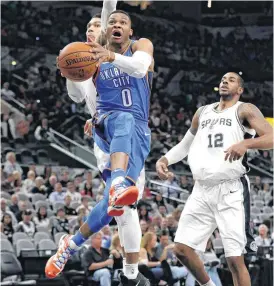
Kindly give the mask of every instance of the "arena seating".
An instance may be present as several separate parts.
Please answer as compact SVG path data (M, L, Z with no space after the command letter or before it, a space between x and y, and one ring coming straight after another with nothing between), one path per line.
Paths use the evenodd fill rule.
M9 106L8 112L2 108L1 125L1 162L3 167L6 162L6 155L10 152L16 153L16 161L23 170L23 174L16 172L11 174L1 173L1 220L4 214L14 217L10 227L6 227L1 233L1 269L2 285L78 285L88 282L81 266L81 255L72 259L63 276L53 281L45 278L44 267L48 258L56 249L61 236L67 233L75 233L88 213L87 208L79 202L71 202L69 207L76 210L77 216L67 216L60 223L68 231L54 232L57 217L55 211L65 206L65 202L51 204L49 196L57 182L62 182L63 192L67 192L66 179L62 176L68 171L68 180L72 182L77 192L91 191L88 204L89 211L100 200L103 188L101 179L96 171L92 171L93 177L89 188L86 183L87 170L74 168L70 165L62 165L48 147L53 139L45 135L40 142L35 136L35 131L43 118L47 118L49 126L79 144L92 148L92 142L84 136L82 131L85 121L89 116L84 104L76 104L69 99L66 92L65 81L55 67L55 58L58 51L71 41L85 41L85 26L91 15L82 3L70 2L66 5L53 3L40 6L32 2L6 2L1 4L2 12L1 26L2 38L2 99L5 106ZM166 194L166 185L159 181L155 173L155 161L175 144L179 142L189 127L193 114L198 107L218 100L218 95L214 88L218 86L220 76L229 69L238 72L242 72L245 80L246 90L242 100L256 104L266 116L272 117L273 98L272 93L273 85L272 72L273 54L272 7L265 3L261 5L258 1L248 10L249 3L226 10L226 1L208 12L203 5L200 24L173 14L156 8L152 3L145 12L121 2L120 7L132 12L135 38L147 36L154 42L156 67L151 98L151 114L149 123L152 131L152 151L146 163L147 177L145 196L139 203L138 209L145 205L147 216L147 228L153 226L157 235L162 229L169 231L171 227L155 226L154 221L159 215L161 221L165 221L167 216L171 214L177 224L178 218L191 191L193 183L188 164L184 161L174 167L177 196L171 197ZM269 230L267 238L272 246L274 237L273 226L273 184L271 176L272 170L273 152L260 151L249 155L249 163L257 168L251 167L251 225L257 237L259 225L266 224ZM254 282L260 276L255 286L263 285L262 273L266 273L274 253L265 247L266 251L251 259L248 263ZM214 249L221 261L219 273L224 286L231 285L231 279L225 259L223 245L217 230L212 238ZM30 208L36 228L33 235L16 231L22 211ZM35 179L42 175L44 184L34 191ZM101 4L94 1L91 11L98 11ZM35 170L35 176L32 180L28 178L28 170ZM167 211L164 215L159 213L159 205L164 205ZM116 231L116 224L113 220L111 224L112 236ZM57 180L52 186L50 183L50 176L56 176ZM41 218L42 207L46 208L47 215ZM17 275L15 281L11 281L11 275ZM62 141L63 146L67 147L68 142ZM14 203L14 194L19 202ZM3 88L8 81L9 87ZM82 255L88 244L81 251ZM250 16L248 23L244 22Z

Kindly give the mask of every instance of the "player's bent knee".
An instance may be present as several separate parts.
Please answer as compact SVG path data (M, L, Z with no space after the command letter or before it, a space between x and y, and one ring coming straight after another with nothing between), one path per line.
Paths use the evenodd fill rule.
M140 226L139 221L138 213L136 209L133 209L129 207L125 207L125 213L119 218L123 234L123 244L126 253L132 253L139 252L140 250L141 241L142 235ZM134 233L134 235L130 234Z
M226 257L229 268L231 272L236 273L244 270L242 269L245 268L246 268L244 261L244 259L240 256L229 256L231 257Z
M181 243L175 243L175 246L173 252L174 250L174 253L180 260L185 259L188 257L188 254L191 250L194 251L193 249L186 245Z
M131 135L134 129L135 124L135 120L132 114L125 112L121 112L117 117L115 121L115 131L114 136L124 136Z
M101 270L102 272L102 276L109 277L111 277L111 274L109 269L103 269Z

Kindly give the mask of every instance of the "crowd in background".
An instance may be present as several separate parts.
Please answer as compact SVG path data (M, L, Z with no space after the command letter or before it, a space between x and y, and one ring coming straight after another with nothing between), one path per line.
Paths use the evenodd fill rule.
M45 167L44 171L37 172L35 165L29 167L29 170L25 176L13 153L8 153L1 175L1 231L12 244L17 242L12 240L15 232L25 232L29 238L34 239L37 232L47 232L53 241L59 233L68 233L73 234L79 229L94 206L102 197L104 185L101 179L96 177L95 172L87 171L83 173L75 172L71 169L65 169L55 173L50 167ZM182 266L178 262L173 254L173 241L181 213L184 207L184 203L179 204L171 198L181 198L184 202L192 191L193 182L190 177L183 176L164 182L164 186L156 188L145 188L144 195L138 204L138 210L142 235L142 248L140 258L140 271L149 277L157 285L163 285L167 282L176 285L183 278L188 286L195 285L192 275ZM256 177L252 184L251 196L252 208L256 209L258 197L265 198L263 208L270 208L271 213L265 214L260 209L260 214L256 214L252 218L255 234L255 239L258 246L273 246L274 233L273 228L273 185L266 180ZM121 258L121 248L117 234L117 227L114 219L109 225L105 227L98 235L92 237L87 243L84 249L82 258L84 265L91 263L89 256L85 251L91 251L90 245L94 247L102 247L106 253L106 266L111 267L112 271L121 268L119 257ZM206 254L200 254L210 275L218 280L216 285L222 285L217 271L218 267L228 269L222 252L215 252L213 246L221 239L217 229L208 244ZM171 269L172 276L168 278L166 269ZM157 195L152 195L151 190L157 191Z
M266 116L272 116L273 96L272 67L273 33L266 38L252 39L244 27L237 27L225 35L211 32L207 27L180 21L170 21L167 14L165 19L160 19L159 11L154 11L152 5L142 18L136 9L132 8L135 37L149 37L154 44L156 65L151 102L149 124L152 131L151 153L147 162L147 167L154 170L154 162L170 148L180 141L189 127L195 110L201 106L218 100L218 93L213 90L222 75L218 70L226 73L225 67L238 72L243 71L243 78L247 80L243 100L256 104ZM84 104L74 104L67 95L64 79L54 65L57 51L72 41L85 41L85 26L93 12L80 7L76 9L50 7L45 10L41 10L31 2L8 2L2 6L2 25L1 30L3 50L2 81L1 97L13 106L15 100L21 103L25 119L16 125L14 112L1 114L1 136L11 141L21 137L26 142L46 143L49 139L48 134L49 127L61 131L59 125L75 115L90 119ZM102 197L104 186L103 181L93 172L89 171L78 173L68 168L56 173L50 166L45 166L43 173L32 164L27 172L23 171L13 152L3 152L2 157L3 168L1 172L1 231L12 244L14 233L24 232L33 240L37 232L47 231L53 241L58 233L75 233L83 223L93 207ZM179 176L164 182L165 186L145 188L144 198L137 203L143 239L140 262L140 270L156 285L177 285L180 278L186 279L186 286L194 286L193 278L184 267L179 264L172 252L174 235L185 201L192 191L193 181L190 176ZM256 237L256 243L260 246L272 246L274 238L273 229L273 184L266 179L258 176L251 183L252 222ZM121 248L114 219L109 226L91 238L87 245L104 249L105 269L121 269ZM220 237L217 229L208 244L206 254L200 254L208 271L217 286L221 285L217 268L228 269L221 253L214 250L215 243ZM252 163L271 171L272 152L264 151L254 155ZM81 120L77 127L70 131L70 138L77 134L85 140L83 132L83 124ZM90 262L88 252L81 258L86 271ZM227 17L233 18L234 11L228 10ZM16 59L16 64L10 68L10 59ZM177 170L184 171L187 167L180 165ZM179 198L180 203L169 198ZM248 262L256 265L256 259ZM264 159L258 161L258 156ZM268 7L265 15L269 14Z
M151 109L149 123L152 130L153 141L152 150L147 164L148 168L152 167L158 152L164 153L173 145L178 143L189 127L194 113L200 106L219 100L218 92L212 90L217 86L221 76L228 70L222 67L244 73L243 77L246 81L245 91L242 100L254 103L260 108L265 116L272 116L272 52L273 48L272 44L273 32L266 37L253 39L244 27L237 27L225 35L218 32L213 32L210 28L179 21L172 21L155 17L140 16L136 13L132 15L134 32L136 38L143 36L150 38L154 44L156 66L151 99ZM9 2L1 8L4 10L2 21L2 44L7 49L7 53L18 60L17 67L14 73L21 78L10 76L5 71L10 62L2 66L3 84L1 92L3 98L12 103L11 97L24 104L25 124L29 126L26 140L47 140L47 131L49 127L63 133L59 125L75 115L90 118L84 104L74 104L67 95L65 81L55 66L56 51L60 50L65 45L72 41L85 41L85 26L95 9L87 10L80 7L76 9L55 7L49 6L48 11L40 9L30 2ZM8 127L6 133L13 138L19 136L13 123L11 114L5 114L3 120ZM83 138L81 121L74 129L66 132L74 139L76 134ZM14 43L14 39L20 39L20 44L18 48ZM20 69L20 61L25 62L25 56L29 59ZM267 152L266 156L269 157L273 154ZM145 31L142 26L146 25ZM63 19L61 23L58 19ZM35 134L35 138L30 134Z

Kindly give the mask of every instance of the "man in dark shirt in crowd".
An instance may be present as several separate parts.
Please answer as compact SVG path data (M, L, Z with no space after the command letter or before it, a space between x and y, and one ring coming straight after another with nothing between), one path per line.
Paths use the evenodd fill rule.
M71 207L71 196L67 195L66 194L65 201L65 207L64 205L65 214L69 216L76 216L77 214L76 210L75 209Z
M14 194L11 196L11 200L12 204L9 207L9 209L13 212L15 216L20 212L18 204L18 198L16 194Z
M103 234L100 232L91 235L91 246L84 254L82 258L82 264L86 272L90 273L92 276L92 280L99 281L101 286L111 286L111 273L109 267L112 267L113 263L113 259L109 259L109 250L105 249L101 247Z
M161 257L165 248L169 245L169 235L168 231L164 230L160 232L160 242L155 249L155 256L159 261ZM172 250L171 248L169 254L168 252L168 257L171 258L172 258Z

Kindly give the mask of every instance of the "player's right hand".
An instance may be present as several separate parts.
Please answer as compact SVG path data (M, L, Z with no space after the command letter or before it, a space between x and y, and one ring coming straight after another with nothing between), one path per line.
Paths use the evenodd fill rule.
M92 120L90 119L86 121L84 128L84 134L88 136L88 137L92 137Z
M168 170L168 162L166 158L164 157L163 157L159 159L156 164L156 170L158 175L161 180L167 180L169 178L174 176L174 174Z
M58 60L59 58L57 55L56 60L56 66L58 70L59 68ZM65 76L61 73L60 73L63 78Z

